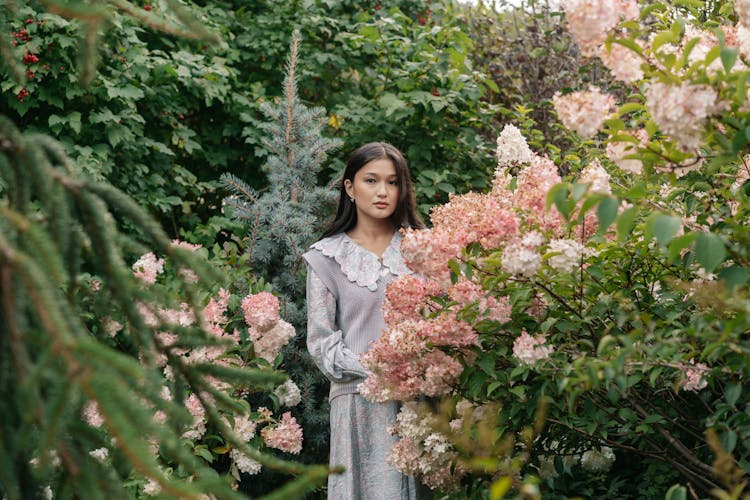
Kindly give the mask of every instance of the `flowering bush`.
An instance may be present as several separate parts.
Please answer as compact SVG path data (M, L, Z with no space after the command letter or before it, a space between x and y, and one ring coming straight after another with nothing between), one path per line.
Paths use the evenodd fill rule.
M190 414L181 426L182 445L215 467L228 470L238 483L242 474L254 475L261 471L261 463L224 439L222 429L218 429L209 422L208 412L214 412L237 437L255 449L262 450L270 448L297 455L302 450L303 430L289 411L277 418L268 407L251 408L243 399L255 393L264 394L268 405L278 410L282 407L292 407L300 403L300 390L291 379L280 385L272 384L277 375L259 373L259 383L229 383L222 378L223 369L261 369L278 365L280 349L294 336L294 328L279 317L279 300L266 290L240 297L221 287L215 296L191 300L180 295L174 287L177 274L188 283L194 283L198 278L191 269L176 268L167 260L148 251L132 265L133 275L145 285L170 289L177 297L173 307L157 306L145 298L135 305L143 322L154 331L160 352L152 353L142 350L137 354L142 362L162 371L162 386L157 390L165 402L172 402ZM176 384L175 371L184 365L205 367L208 383L201 392L193 392ZM83 407L82 416L89 425L107 433L97 400L89 400ZM100 332L116 342L123 340L129 325L126 319L119 321L109 316ZM156 436L151 438L153 457L160 459L166 473L179 476L186 473L172 468L168 455L160 451ZM147 495L156 495L162 491L155 479L145 478L141 492ZM204 252L200 246L174 240L171 246L193 252ZM164 424L169 415L162 409L154 407L152 418L158 424ZM99 280L91 278L92 288L95 295L108 293ZM90 452L103 461L108 460L108 448L101 448ZM210 336L208 344L200 345L197 341L201 331ZM236 403L227 407L228 398ZM174 396L179 390L180 400Z
M441 408L418 420L426 428L417 433L401 422L415 420L412 403L405 405L394 430L402 439L392 452L392 464L437 489L465 486L465 496L486 479L496 493L511 489L530 498L544 493L593 497L656 497L693 491L696 496L733 490L735 499L743 491L750 468L748 393L750 243L747 230L750 110L746 81L750 73L743 52L745 2L736 2L738 25L729 25L728 12L712 19L709 13L654 2L640 12L635 3L570 1L563 3L569 26L583 53L599 57L628 87L627 97L615 108L616 99L599 90L557 96L554 104L563 123L591 141L580 171L563 183L552 160L529 152L522 136L510 125L498 137L498 166L491 193L460 196L433 211L432 230L406 233L403 244L405 259L419 277L400 278L388 290L405 290L409 305L386 300L385 317L397 317L363 361L372 374L364 383L363 394L373 400L443 397ZM495 403L497 410L474 421L462 417L466 403L478 408ZM440 463L441 481L432 480L430 463ZM489 301L506 308L501 314L487 314ZM489 439L468 441L461 434L478 437L491 426Z

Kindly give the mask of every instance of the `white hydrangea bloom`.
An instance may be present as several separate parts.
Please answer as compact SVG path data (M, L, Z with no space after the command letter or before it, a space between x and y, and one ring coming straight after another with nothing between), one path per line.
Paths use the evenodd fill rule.
M505 167L512 165L530 163L533 155L525 139L518 128L511 124L506 124L497 139L497 146L496 153L498 160L498 168Z
M561 273L565 273L572 272L579 268L584 251L583 245L571 239L558 239L550 241L548 252L553 254L548 260L549 265L555 270Z
M615 460L615 456L613 450L608 447L604 446L600 448L595 448L584 452L581 458L581 466L585 469L592 472L605 472L610 469Z
M98 460L101 462L103 462L108 458L109 452L107 448L106 447L102 447L91 451L90 450L89 455Z
M502 257L501 264L504 271L514 276L526 277L530 277L536 274L541 267L542 261L541 255L522 244L518 243L512 243L505 248Z
M233 449L230 453L231 458L236 466L240 471L250 475L254 475L260 472L261 468L262 467L260 463L237 450Z
M301 394L299 388L293 380L289 379L283 384L277 387L274 392L279 399L282 406L292 407L295 406L301 402Z

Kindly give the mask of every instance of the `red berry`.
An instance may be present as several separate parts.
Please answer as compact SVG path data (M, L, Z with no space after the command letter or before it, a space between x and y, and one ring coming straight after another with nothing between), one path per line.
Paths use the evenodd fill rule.
M179 114L178 117L179 120L184 120L184 118L185 118L183 114Z
M26 70L26 72L25 73L28 79L33 79L35 75L35 73L34 72L30 70Z
M418 19L418 23L421 25L425 25L426 24L426 20L425 18L420 16Z
M152 7L151 5L147 4L145 5L144 6L144 10L149 11L151 11Z
M29 53L27 53L23 58L23 62L27 64L33 64L38 62L39 60L37 56L33 54Z
M374 9L376 10L380 10L382 7L382 5L378 4L376 5L375 5Z
M434 96L440 96L440 93L438 89L434 87L433 87L431 91L431 94Z
M31 24L35 21L31 18L29 18L25 20L25 24Z
M17 97L18 101L21 102L29 95L29 91L25 88L23 88L18 92Z

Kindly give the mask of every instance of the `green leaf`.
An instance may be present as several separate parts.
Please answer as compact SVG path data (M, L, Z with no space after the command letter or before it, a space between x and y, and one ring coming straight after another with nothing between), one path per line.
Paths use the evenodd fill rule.
M637 111L641 111L645 109L645 105L640 103L633 102L629 102L622 105L618 110L620 115Z
M729 289L732 290L737 287L745 285L748 281L750 274L747 268L737 265L735 265L722 270L719 274L719 279L725 281Z
M386 93L379 99L379 104L385 111L385 115L389 116L398 110L406 107L406 103L393 93Z
M679 230L682 224L681 218L660 213L656 213L649 217L646 223L646 235L655 237L658 243L663 246L666 246Z
M732 453L736 447L737 441L737 432L732 429L728 429L722 433L720 438L722 443L722 447L729 453Z
M724 397L729 405L734 406L738 400L742 392L742 385L738 383L730 383L729 385L728 383L724 392Z
M486 392L488 399L496 389L504 384L504 382L500 381L495 381L490 384L487 388L487 392Z
M669 257L670 262L674 262L679 258L681 254L684 249L691 245L696 238L698 234L692 232L680 236L675 238L670 241L668 245Z
M686 488L682 486L677 484L672 486L665 495L665 500L687 500L687 492Z
M575 202L579 201L587 191L590 187L589 184L581 183L574 183L572 190L572 197Z
M509 490L512 485L512 481L510 477L506 476L494 481L490 487L490 500L497 500L502 499Z
M622 242L625 241L632 231L634 226L636 216L638 215L638 207L631 207L623 212L617 219L616 225L618 236L618 241Z
M696 258L707 272L711 272L726 258L726 250L723 241L717 235L710 233L702 233L697 236L695 246Z
M551 197L556 207L564 219L568 220L572 207L572 201L569 202L568 197L570 193L569 188L567 184L559 184L553 187L547 194L548 203Z
M599 205L597 212L599 223L599 232L604 233L614 221L616 219L619 206L619 202L616 198L608 197L603 199Z
M738 53L738 49L724 46L721 47L720 56L723 66L726 72L729 73L734 65L737 59Z
M642 198L647 195L646 183L638 183L625 193L624 198L631 200Z

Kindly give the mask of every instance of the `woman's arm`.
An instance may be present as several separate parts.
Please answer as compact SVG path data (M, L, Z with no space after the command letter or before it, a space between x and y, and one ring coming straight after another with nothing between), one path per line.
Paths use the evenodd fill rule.
M317 366L329 380L337 382L348 382L367 377L368 373L359 362L357 356L345 345L341 330L334 330L336 311L336 298L321 280L312 268L308 265L307 288L307 347Z

